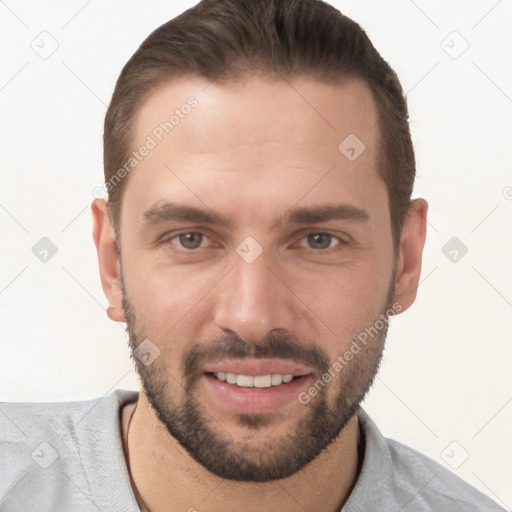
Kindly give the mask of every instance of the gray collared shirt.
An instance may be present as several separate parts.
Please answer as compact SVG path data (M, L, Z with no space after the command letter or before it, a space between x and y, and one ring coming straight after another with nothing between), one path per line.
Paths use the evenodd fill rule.
M140 512L132 490L123 451L120 424L121 409L127 403L137 401L137 392L117 390L106 397L90 401L63 403L0 403L0 512L7 512ZM440 465L423 455L395 441L384 438L374 423L363 410L359 409L358 414L364 446L364 456L359 477L342 512L443 512L504 511L498 505Z

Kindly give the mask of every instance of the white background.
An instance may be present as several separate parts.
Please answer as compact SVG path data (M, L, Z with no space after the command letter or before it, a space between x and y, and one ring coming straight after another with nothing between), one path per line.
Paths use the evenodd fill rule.
M512 226L512 37L512 0L452 1L351 1L333 3L363 26L377 48L396 70L408 95L418 168L414 197L425 197L430 203L429 228L418 300L411 309L393 320L382 369L364 406L385 434L408 444L444 465L461 466L453 471L510 510L512 506ZM170 2L99 1L35 2L5 0L0 3L2 58L0 70L0 102L3 120L0 126L1 166L0 213L1 241L0 278L0 401L82 400L104 395L116 388L138 389L138 382L131 366L124 327L107 319L91 234L90 204L94 187L102 184L102 124L107 105L122 66L150 31L194 3L190 1ZM47 264L38 260L30 249L43 237L48 237L59 250ZM469 249L454 263L441 250L455 236ZM52 44L59 47L45 60L33 50L50 51Z

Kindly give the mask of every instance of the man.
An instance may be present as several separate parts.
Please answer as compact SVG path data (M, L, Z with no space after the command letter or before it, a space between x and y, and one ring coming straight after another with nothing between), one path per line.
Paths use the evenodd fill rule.
M405 101L397 77L356 24L326 4L312 0L206 0L153 32L126 65L120 76L105 120L105 185L110 197L93 201L94 231L103 288L110 304L107 312L112 320L126 322L135 361L142 383L141 394L119 391L103 399L85 403L1 406L10 423L3 434L3 462L8 471L2 485L3 510L230 511L452 511L501 510L496 504L429 459L394 441L386 440L359 405L378 371L390 317L406 310L415 299L425 238L427 202L411 198L415 169Z

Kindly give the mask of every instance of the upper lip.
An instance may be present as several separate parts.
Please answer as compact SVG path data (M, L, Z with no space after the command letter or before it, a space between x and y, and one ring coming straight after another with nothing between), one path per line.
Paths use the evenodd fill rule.
M277 374L299 376L308 375L312 373L309 369L293 361L280 359L261 359L248 358L244 359L237 359L223 360L210 363L204 366L203 371L206 373L216 373L220 372L231 373L250 376L267 375Z

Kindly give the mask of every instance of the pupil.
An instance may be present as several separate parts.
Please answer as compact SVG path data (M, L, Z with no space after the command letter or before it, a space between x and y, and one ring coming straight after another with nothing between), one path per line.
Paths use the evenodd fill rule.
M180 242L182 246L189 249L193 249L197 248L201 245L202 239L202 235L199 233L186 233L180 235Z
M314 248L328 248L331 242L331 237L329 234L321 233L317 233L319 234L314 234L308 235L308 241L310 245Z

